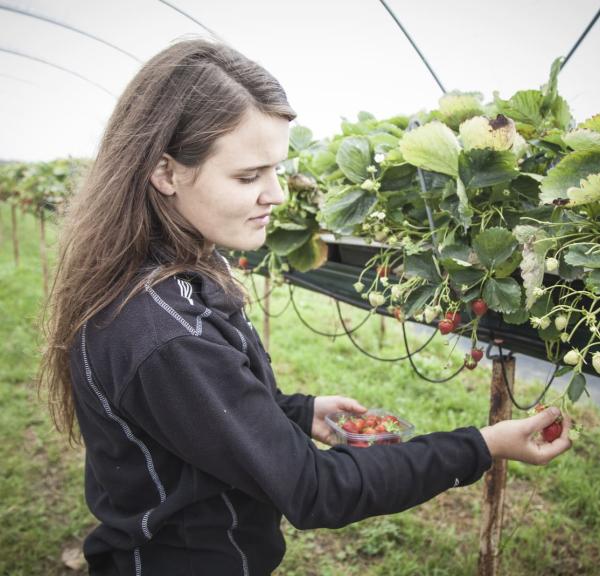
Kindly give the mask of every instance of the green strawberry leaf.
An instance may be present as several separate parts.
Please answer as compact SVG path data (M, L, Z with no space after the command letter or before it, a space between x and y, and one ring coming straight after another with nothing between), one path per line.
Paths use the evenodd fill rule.
M340 191L336 193L331 193L327 195L321 213L327 228L333 232L345 234L346 233L351 233L355 225L362 222L378 200L375 193L368 192L360 188L352 187Z
M429 284L421 286L411 292L404 303L403 307L406 317L411 317L425 306L435 294L437 287Z
M367 168L371 163L371 150L369 140L365 137L358 136L356 137L349 137L343 140L337 152L336 160L339 167L348 180L354 183L359 184L368 178L369 174Z
M293 126L290 130L289 144L294 150L298 152L305 149L309 147L312 141L312 132L308 127L298 126Z
M585 280L585 285L588 290L595 294L600 294L600 269L595 269L589 273Z
M406 256L404 263L405 271L407 275L423 278L434 283L441 281L431 252L424 253Z
M490 308L495 311L505 313L515 312L520 308L521 302L521 289L518 283L512 278L500 278L502 279L489 278L485 283L483 289L482 296Z
M581 186L581 181L587 179L590 175L600 173L600 150L596 151L584 150L586 151L577 151L567 155L555 166L549 170L541 185L540 203L551 203L557 198L568 199L568 190L574 188L576 189Z
M516 239L511 232L503 228L495 227L482 231L473 241L473 247L481 263L488 269L493 269L506 260L511 256L518 244Z
M434 121L405 133L399 145L401 153L406 161L415 166L428 170L454 176L458 176L458 158L460 150L460 145L456 136L450 128L441 122Z
M579 128L563 135L563 140L568 146L574 150L591 151L596 151L600 150L600 133L589 129Z
M572 402L576 402L581 396L583 392L586 387L586 379L584 375L580 373L574 373L572 378L569 384L568 391L568 397Z
M596 250L592 251L589 245L576 245L570 247L564 257L566 262L572 266L580 266L585 268L600 269L600 251Z
M301 272L305 272L319 267L327 260L328 249L327 244L322 241L318 235L314 235L310 240L306 242L301 246L287 255L287 259L290 265L295 269Z
M489 148L479 149L475 148L468 151L461 151L459 158L459 170L460 178L467 189L479 188L499 184L508 183L519 175L516 164L516 157L510 151L503 151L493 150Z
M268 235L266 242L267 245L272 251L281 256L286 256L301 246L308 241L312 234L311 230L307 229L301 230L286 230L282 228L277 228Z

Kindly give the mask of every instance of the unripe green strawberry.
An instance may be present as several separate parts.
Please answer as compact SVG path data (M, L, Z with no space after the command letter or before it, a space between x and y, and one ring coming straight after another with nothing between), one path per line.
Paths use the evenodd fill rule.
M439 310L434 307L430 306L425 307L424 315L426 323L430 323L438 316Z
M559 262L556 258L552 257L548 257L545 261L545 267L546 271L551 272L553 272L557 270L559 266Z
M578 364L582 360L580 352L574 348L567 352L563 358L563 361L565 364L574 366Z
M592 357L592 365L597 373L600 374L600 352L595 352Z
M382 306L385 302L385 297L383 294L374 291L374 292L369 293L369 303L374 307Z
M562 331L567 327L568 323L568 319L566 315L562 314L556 317L554 321L555 326L557 330Z
M365 286L362 282L359 281L355 283L354 284L353 286L356 291L356 292L360 293L364 290Z

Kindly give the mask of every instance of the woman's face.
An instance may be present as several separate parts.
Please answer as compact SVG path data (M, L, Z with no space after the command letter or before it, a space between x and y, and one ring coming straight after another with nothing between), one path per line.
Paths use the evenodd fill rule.
M193 181L193 170L175 162L172 177L175 207L203 236L206 241L225 248L241 250L250 250L258 248L265 242L267 225L272 207L282 202L284 198L276 172L277 165L288 157L289 121L279 117L269 116L250 108L236 129L216 140L213 153L202 166L197 179Z

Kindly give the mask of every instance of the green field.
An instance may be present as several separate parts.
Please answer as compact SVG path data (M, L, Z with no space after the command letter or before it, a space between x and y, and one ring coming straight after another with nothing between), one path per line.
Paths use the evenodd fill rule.
M21 264L17 269L13 262L8 210L1 211L0 281L0 469L0 576L52 576L78 573L65 567L61 559L62 550L78 546L94 522L83 501L83 449L71 449L52 429L43 400L37 398L34 380L41 342L37 322L42 293L37 226L31 215L20 217ZM392 516L369 519L339 530L297 531L285 521L283 526L288 544L287 556L276 574L289 576L408 575L465 576L476 572L482 482L449 492L414 510ZM511 462L510 466L502 548L502 574L514 576L537 575L598 575L600 562L600 413L588 403L581 401L574 413L585 429L572 451L542 469ZM313 334L299 322L290 306L283 314L271 321L271 353L280 387L286 392L299 391L314 394L342 394L355 397L367 406L387 408L406 417L423 433L468 425L484 425L487 420L490 372L483 367L444 384L429 384L417 378L406 363L381 363L362 356L346 338L328 339ZM388 356L402 353L401 334L396 321L386 320L383 347L378 349L380 321L374 316L357 334L365 348ZM306 319L321 330L338 330L334 304L325 297L297 290L297 300ZM451 351L439 337L415 360L422 371L434 376L445 375L442 367ZM532 397L542 384L528 379L517 370L516 390L521 397ZM283 309L287 301L287 288L276 289L271 305L273 314ZM359 321L365 312L344 306L344 314L350 323ZM250 314L258 330L262 329L262 311L254 304ZM420 337L412 335L411 341L415 347Z

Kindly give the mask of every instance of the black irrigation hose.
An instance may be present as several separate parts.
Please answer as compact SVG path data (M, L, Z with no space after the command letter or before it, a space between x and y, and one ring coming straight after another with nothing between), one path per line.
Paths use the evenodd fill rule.
M432 383L443 383L448 381L452 379L458 375L464 368L464 364L451 375L445 378L441 379L436 379L430 378L420 372L413 361L412 356L413 355L420 351L424 347L422 347L411 353L409 350L407 337L406 334L405 325L403 322L402 326L404 343L405 343L405 347L408 353L407 357L415 373L422 379ZM435 330L429 340L431 340L436 333Z
M353 345L361 352L365 355L371 358L379 361L390 362L395 362L403 360L409 358L410 354L394 358L385 358L374 355L367 351L363 348L353 339L351 335L351 331L347 330L346 326L341 313L341 309L337 300L336 299L336 304L340 321L345 331L345 333L348 337ZM433 332L429 339L420 347L412 354L419 352L428 345L435 335L435 332Z
M254 278L254 274L250 273L253 290L255 294L256 298L255 302L263 301L264 300L270 297L271 295L274 291L276 287L274 284L268 292L268 293L260 297L258 296L258 292L256 288Z
M370 311L361 322L356 326L350 330L347 330L345 324L342 323L344 328L344 332L333 334L326 333L316 329L309 325L306 321L301 315L296 305L296 303L293 297L293 290L291 285L289 285L290 299L295 312L300 321L310 330L315 333L322 336L333 338L342 337L340 336L349 335L356 331L365 324L365 323L371 315ZM339 312L339 301L335 300L338 307Z
M268 294L262 297L263 298L258 298L258 294L256 288L254 281L253 275L251 273L252 280L252 284L255 295L257 298L255 301L266 316L270 318L277 318L283 315L289 306L291 299L288 299L285 305L281 311L275 314L268 312L265 308L261 303L261 300L266 299L273 292L274 288L271 289Z
M518 409L523 411L527 411L536 406L545 395L554 380L559 367L556 363L555 368L550 378L540 395L531 404L523 406L515 399L509 384L505 365L505 356L503 353L501 343L493 340L489 344L486 351L486 357L490 359L496 359L500 360L503 381L512 404ZM499 355L491 355L490 352L493 345L498 346L499 351ZM508 356L506 358L510 358L513 354L509 352Z

